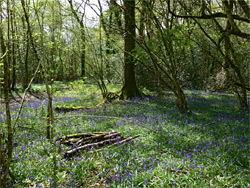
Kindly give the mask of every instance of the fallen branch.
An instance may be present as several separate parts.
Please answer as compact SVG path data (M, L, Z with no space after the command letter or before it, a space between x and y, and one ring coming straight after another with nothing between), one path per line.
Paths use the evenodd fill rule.
M69 106L57 106L55 109L55 111L60 112L67 112L72 111L83 110L87 109L87 110L95 108L104 106L106 104L111 103L116 100L120 97L119 93L109 92L108 93L104 99L99 103L94 106L90 106L86 107L82 106L75 107Z
M92 118L90 117L97 118L104 118L113 119L125 121L129 121L127 120L126 119L113 116L105 116L91 115L74 115L72 116L68 116L56 117L53 119L62 119L66 118L79 117L88 117Z
M55 111L60 112L65 112L74 111L87 109L91 109L92 108L86 107L81 107L83 106L75 107L68 106L62 107L64 106L59 106L55 108Z
M108 135L107 135L95 137L92 138L94 139L87 138L89 139L83 140L78 140L80 141L76 142L76 145L82 145L86 144L91 143L94 141L96 142L99 141L108 140L106 139L114 138L122 135L120 134L122 133L116 133Z
M206 126L211 125L216 123L216 121L213 121L204 125L202 126Z
M75 135L72 135L75 137L67 137L69 136L64 137L61 139L61 143L69 145L74 145L72 146L78 145L76 146L82 145L88 143L94 142L96 141L105 140L111 137L112 137L120 136L121 134L122 133L112 132L108 132L110 133L94 134L90 134L83 136L77 137L80 139L76 139Z
M63 155L65 157L70 157L79 152L82 150L87 149L93 148L102 147L107 145L107 147L111 147L115 145L125 144L140 136L140 135L133 136L128 138L121 137L121 133L117 132L95 132L93 133L84 133L69 135L64 136L58 139L62 144L68 145L72 147L71 149L64 152ZM98 151L100 150L95 150Z
M94 106L90 106L86 107L82 106L75 107L69 106L57 106L55 109L55 111L60 112L67 112L71 111L84 110L89 110L95 108L100 107L106 104L108 101L104 100Z
M120 142L116 142L112 144L107 147L96 150L93 150L89 152L91 153L98 152L106 148L109 148L119 144L123 144L124 145L128 143L136 138L140 136L141 135L135 135L137 136L133 136L123 140Z
M93 136L99 134L107 134L107 132L92 132L88 133L83 133L68 135L64 136L58 139L59 141L59 139L68 138L73 138L84 137ZM112 132L109 132L109 134L116 133L116 131Z
M34 130L34 128L25 126L18 125L20 126L15 127L18 128L30 129Z
M124 144L128 143L134 139L140 136L141 135L135 135L137 136L133 136L125 139L119 142L115 142L115 143L107 147L112 147L112 146L120 144Z
M82 145L84 146L77 147L73 149L66 151L64 154L65 157L70 157L75 154L79 151L83 150L84 149L90 149L92 147L96 147L105 146L106 144L113 143L121 139L119 136L118 138L110 139L94 143L88 144Z

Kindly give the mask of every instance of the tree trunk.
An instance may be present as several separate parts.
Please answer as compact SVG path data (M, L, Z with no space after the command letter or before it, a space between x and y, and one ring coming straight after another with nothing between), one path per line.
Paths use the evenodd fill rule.
M221 89L227 88L228 84L229 76L229 63L230 59L229 46L230 41L229 36L230 38L230 34L231 33L227 32L225 37L224 40L224 59L222 67L222 70L220 70L224 73L225 77L223 80L222 86L223 88ZM229 20L227 20L226 25L226 31L229 31L231 27L230 24Z
M1 176L0 177L1 185L2 183L4 188L6 182L6 178L9 174L9 168L11 163L13 148L13 133L11 125L11 118L9 104L9 68L6 56L3 58L4 70L4 93L6 112L6 121L8 128L7 148L7 156L3 158L7 159L6 160L3 165L4 166L4 170L3 174L0 173ZM6 47L4 41L2 29L1 24L0 27L0 40L1 50L4 55L6 52Z
M98 0L98 2L100 9L100 21L105 33L106 37L106 54L108 59L109 57L109 56L113 50L111 50L112 46L111 45L110 38L110 34L112 31L111 29L107 27L106 26L107 22L106 24L103 13L102 6L100 0ZM113 21L113 14L115 10L113 9L115 8L113 4L113 3L117 3L113 0L111 0L109 6L109 11L111 12L109 16L109 27L112 25ZM105 75L107 79L108 83L111 83L111 67L109 63L111 63L111 61L107 61L106 64L106 75Z
M48 74L46 73L45 66L44 68L41 64L43 74L44 76L44 80L48 97L48 104L47 125L47 136L49 140L53 135L53 133L51 133L53 130L54 129L50 127L53 125L53 119L52 102L52 93L50 89L48 79ZM36 46L34 42L34 38L33 38L30 24L29 17L26 10L25 1L23 0L21 0L22 7L24 12L25 19L27 24L27 34L29 37L32 48L33 51L36 59L38 63L42 61L41 60L38 54L38 52L36 48ZM41 41L42 46L43 44L43 28L40 24L40 30L42 34ZM48 136L49 134L49 138Z
M86 43L85 38L85 32L84 27L81 27L81 34L82 42L81 61L81 77L84 78L86 74L85 71L85 54L86 52L85 41Z
M227 31L226 35L224 39L224 57L223 68L221 68L225 71L226 75L226 80L230 79L229 78L229 72L228 70L230 65L235 72L238 78L241 85L240 88L241 88L240 93L237 89L237 85L235 83L237 79L231 77L234 83L233 84L233 89L236 94L237 95L240 107L240 108L245 109L249 109L248 103L247 100L247 91L245 81L241 73L240 69L236 64L237 61L235 56L234 53L233 48L230 44L230 36L231 24L229 20L229 18L226 23L226 31ZM230 49L231 50L232 60L230 57Z
M29 49L29 35L27 31L26 34L24 37L24 41L26 41L26 47L24 67L24 76L22 85L23 89L27 88L28 84L28 73L29 75L28 69L28 65ZM22 17L23 29L24 33L26 31L25 20L24 22L24 17Z
M135 1L133 0L124 0L124 4L125 8L124 7L125 25L125 35L124 40L125 44L124 49L124 67L123 84L121 96L122 99L132 98L140 95L139 91L136 84L135 75L135 60L133 56L133 51L135 48Z
M69 4L70 4L71 10L75 18L79 24L80 25L81 33L82 44L81 49L81 77L85 77L85 59L86 49L85 44L86 40L85 31L85 27L83 21L83 15L81 19L80 18L77 14L77 13L73 6L72 0L68 0Z
M190 114L192 113L190 109L188 107L186 99L184 93L177 80L177 78L176 80L174 77L173 82L174 89L171 90L173 91L176 98L176 104L177 106L180 110L181 111L185 113Z
M11 10L11 22L12 38L12 81L11 90L13 91L15 90L16 80L16 59L15 50L15 46L16 40L15 42L16 36L16 31L15 29L17 28L14 28L14 23L15 17L14 12L15 11ZM13 5L14 7L14 4Z
M3 165L4 165L2 161L3 160L4 162L4 157L3 159L4 156L2 154L2 133L0 133L0 167L1 169ZM3 181L1 171L0 173L0 187L4 187L4 182Z

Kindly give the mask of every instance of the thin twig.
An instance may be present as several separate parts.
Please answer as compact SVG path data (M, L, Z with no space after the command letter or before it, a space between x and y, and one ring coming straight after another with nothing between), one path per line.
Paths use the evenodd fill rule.
M13 129L14 129L20 116L23 106L26 95L29 89L30 88L33 81L36 75L39 70L41 64L40 60L39 62L35 72L28 85L23 94L20 106L18 111L17 116L15 120L13 125Z
M215 122L217 121L213 121L209 123L208 123L202 126L207 126L213 124L217 123Z
M113 116L105 116L91 115L71 115L73 116L68 116L56 117L53 119L62 119L66 118L81 117L89 117L98 118L102 118L115 119L125 121L129 121L127 120L126 119Z
M20 128L29 129L36 130L34 128L25 126L19 126L21 125L17 126L17 128Z

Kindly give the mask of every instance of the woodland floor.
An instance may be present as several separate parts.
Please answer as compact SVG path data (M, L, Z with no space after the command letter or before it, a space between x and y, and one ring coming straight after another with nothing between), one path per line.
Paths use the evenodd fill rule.
M35 94L31 93L27 93L27 95L25 95L25 100L23 101L31 103L33 102L36 102L45 98L46 98L47 94L44 92L40 92L42 93L37 93ZM9 102L10 100L10 106L19 105L21 103L22 97L22 93L21 95L19 94L20 95L10 96ZM0 105L4 105L4 99L2 98L0 98Z
M9 187L103 187L153 187L250 187L250 181L250 151L250 140L249 113L245 111L239 111L236 97L229 92L216 92L212 93L201 91L185 91L190 109L194 112L192 116L188 116L179 112L175 104L175 99L173 93L169 91L154 92L144 89L143 91L151 97L147 97L124 101L116 101L112 104L107 104L96 108L67 112L54 112L55 119L54 128L55 136L53 140L46 139L46 126L47 101L43 85L34 85L31 91L37 96L28 95L15 132L13 161L11 168L12 173L15 177L14 181L9 178ZM98 132L111 132L114 131L119 132L125 137L141 135L129 144L115 146L96 151L92 148L79 152L70 158L64 157L63 152L68 147L58 142L58 138L68 134ZM102 100L99 90L95 85L79 82L55 83L53 98L53 109L57 106L70 106L74 107L85 106L94 106ZM11 101L11 117L15 119L20 99ZM5 133L6 130L4 109L0 114L0 122ZM110 86L112 92L120 88L116 86ZM5 104L0 103L2 110Z

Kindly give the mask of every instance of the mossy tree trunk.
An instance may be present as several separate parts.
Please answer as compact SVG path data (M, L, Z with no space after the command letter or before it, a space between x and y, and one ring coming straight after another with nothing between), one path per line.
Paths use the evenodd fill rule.
M240 67L241 66L236 63L238 62L232 45L231 44L230 35L232 34L230 33L234 26L233 27L232 23L235 24L233 20L230 21L230 17L229 17L226 22L226 27L225 29L226 33L224 39L224 57L223 68L221 69L225 70L226 75L226 79L231 79L233 82L233 90L237 96L238 98L239 104L241 109L248 109L249 111L249 108L247 100L247 92L245 80L241 72ZM227 13L227 14L231 14L233 7L233 3L227 4L224 3L225 10L229 9L227 10L231 13ZM229 70L230 68L235 72L234 75L229 76ZM237 79L240 83L239 85L240 87L240 91L238 91L237 86Z
M188 105L183 91L181 87L180 86L180 85L176 79L174 79L173 87L175 88L171 90L173 91L176 98L176 104L177 106L180 110L181 111L185 113L190 114L192 113L190 109L189 110Z
M135 75L135 60L133 54L134 54L135 44L135 1L133 0L125 0L124 3L124 7L125 25L125 29L124 44L125 42L124 51L124 70L123 81L123 85L121 93L121 98L126 99L128 98L132 98L140 95L139 91L136 84Z

